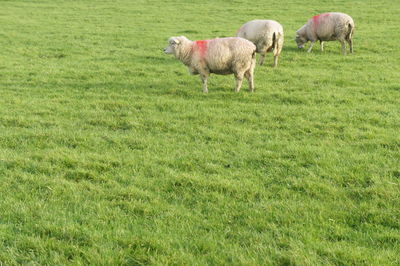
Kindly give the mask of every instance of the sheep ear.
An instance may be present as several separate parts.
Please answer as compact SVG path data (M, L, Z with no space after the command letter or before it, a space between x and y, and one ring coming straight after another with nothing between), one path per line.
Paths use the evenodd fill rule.
M171 44L178 44L181 42L176 38L178 37L172 37L167 41Z
M180 39L179 41L178 37L172 37L169 39L169 43L172 44L179 44L180 43Z

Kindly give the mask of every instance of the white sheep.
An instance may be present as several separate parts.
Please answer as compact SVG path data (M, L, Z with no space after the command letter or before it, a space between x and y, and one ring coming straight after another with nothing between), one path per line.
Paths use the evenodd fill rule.
M244 75L249 83L249 89L252 93L254 89L253 77L255 64L255 54L256 48L254 44L242 38L234 37L212 39L208 40L192 41L183 36L179 37L171 37L169 40L169 46L164 49L165 54L174 54L177 59L187 66L191 74L200 74L204 93L208 92L207 82L208 76L212 73L224 75L229 74L234 74L236 81L235 91L239 93Z
M259 62L261 66L264 62L265 56L267 52L273 50L274 60L274 67L276 67L278 63L278 58L282 50L284 38L283 28L281 24L273 20L253 20L244 24L237 32L237 36L244 38L252 42L256 45L258 54L259 52L261 56Z
M314 43L318 40L320 41L321 51L323 51L323 41L329 41L338 40L341 44L341 50L343 54L346 54L346 40L350 47L350 53L354 52L353 51L353 43L352 39L355 26L352 18L348 15L343 13L335 12L331 12L314 16L303 26L296 32L296 36L295 40L299 48L303 48L305 43L309 41L311 42L308 52L312 50Z

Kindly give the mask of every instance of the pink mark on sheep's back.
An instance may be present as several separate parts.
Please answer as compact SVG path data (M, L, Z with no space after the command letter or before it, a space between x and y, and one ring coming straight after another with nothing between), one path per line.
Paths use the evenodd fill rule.
M323 13L325 14L320 14L312 17L313 24L316 26L318 25L320 18L326 17L330 15L329 13Z
M195 42L196 46L196 51L197 49L201 57L204 57L206 53L207 49L208 40L200 40Z

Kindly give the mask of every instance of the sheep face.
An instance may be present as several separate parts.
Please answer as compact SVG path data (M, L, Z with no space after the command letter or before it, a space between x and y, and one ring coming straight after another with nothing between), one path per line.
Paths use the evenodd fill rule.
M297 33L295 40L297 44L298 48L302 49L307 42L307 39L304 37L298 34Z
M180 41L179 39L175 37L171 37L168 41L169 44L170 45L165 48L164 49L164 53L167 54L176 54L176 50L180 43Z

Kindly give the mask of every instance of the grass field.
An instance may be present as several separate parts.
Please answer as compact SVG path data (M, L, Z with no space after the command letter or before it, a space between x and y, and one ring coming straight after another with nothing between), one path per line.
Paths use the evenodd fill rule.
M126 0L108 1L36 1L0 0L0 265L32 264L57 265L63 264L140 265L144 264L209 265L400 265L400 259L400 1L301 1L275 2L262 0L242 1L204 0L199 2ZM276 19L284 26L286 38L278 69L271 69L272 55L267 56L266 65L255 67L255 93L249 93L245 81L240 93L233 93L234 76L210 76L208 95L203 94L199 77L189 75L184 65L162 52L170 36L184 35L193 40L232 36L243 23L256 18ZM325 11L340 11L350 14L355 20L354 54L341 56L339 42L327 42L323 53L315 46L312 53L297 49L294 40L295 31L312 16Z

